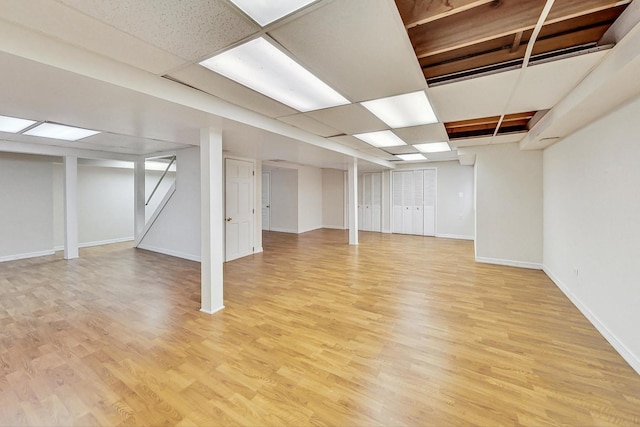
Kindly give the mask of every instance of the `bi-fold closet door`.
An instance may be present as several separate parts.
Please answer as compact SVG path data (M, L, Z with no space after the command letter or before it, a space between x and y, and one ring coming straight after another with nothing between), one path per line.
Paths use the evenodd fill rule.
M365 173L360 176L358 192L359 195L358 214L359 229L363 231L372 231L381 232L381 214L382 208L381 204L382 194L382 173Z
M392 232L396 233L435 236L435 211L437 182L435 169L392 171Z

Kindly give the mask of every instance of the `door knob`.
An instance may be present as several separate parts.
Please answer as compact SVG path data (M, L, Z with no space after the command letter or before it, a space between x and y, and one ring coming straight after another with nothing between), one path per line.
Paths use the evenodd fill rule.
M266 205L266 208L270 208L270 206L268 205Z
M233 219L230 217L229 217L225 219L227 220L225 221L229 222Z

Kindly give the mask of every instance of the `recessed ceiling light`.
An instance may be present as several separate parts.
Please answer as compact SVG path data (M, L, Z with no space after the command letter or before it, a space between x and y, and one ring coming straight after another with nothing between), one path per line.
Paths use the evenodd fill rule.
M263 27L311 3L316 0L234 0L230 0L234 4L255 21Z
M395 155L398 157L403 160L407 161L426 160L426 157L421 154L417 153L415 154L403 154Z
M447 142L435 142L431 143L415 144L414 147L420 151L426 153L435 153L440 152L451 151L451 149Z
M363 102L362 105L392 128L398 128L428 124L437 123L438 121L424 91L420 91L386 98Z
M384 131L372 132L352 135L355 137L377 148L397 146L405 145L407 144L390 130L386 130Z
M36 123L36 121L24 119L5 116L0 116L0 131L2 132L17 133Z
M200 63L202 65L243 85L285 104L299 111L304 112L341 105L349 104L349 101L296 62L267 40L261 37L250 41L215 56Z
M100 133L99 131L90 130L52 123L43 123L23 133L26 135L57 139L69 141L75 141Z

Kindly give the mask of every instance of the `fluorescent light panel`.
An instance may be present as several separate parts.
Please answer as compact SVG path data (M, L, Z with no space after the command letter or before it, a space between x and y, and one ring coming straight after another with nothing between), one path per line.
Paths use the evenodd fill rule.
M451 151L451 150L447 142L434 142L432 143L415 144L414 147L420 151L426 153L433 153Z
M390 130L386 130L384 131L372 132L352 135L355 137L375 147L379 148L405 145L407 144Z
M403 160L407 161L426 160L426 158L424 155L417 153L413 154L403 154L395 155L398 157Z
M277 20L294 12L311 3L316 0L231 0L234 4L255 21L263 27Z
M350 102L268 41L261 37L248 42L199 63L204 66L239 83L302 112L348 104Z
M69 141L76 141L100 133L99 131L90 130L86 129L51 123L43 123L23 133L27 135L64 140Z
M36 123L36 121L24 119L5 116L0 116L0 131L5 132L13 133L17 133Z
M398 128L437 123L438 121L424 91L420 91L386 98L363 102L362 105L392 128Z

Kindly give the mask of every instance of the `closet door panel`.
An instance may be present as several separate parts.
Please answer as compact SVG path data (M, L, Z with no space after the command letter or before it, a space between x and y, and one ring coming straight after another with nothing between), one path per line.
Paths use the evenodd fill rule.
M436 214L437 183L436 170L430 169L432 170L424 170L424 177L423 181L424 191L424 227L423 234L429 236L435 236Z

